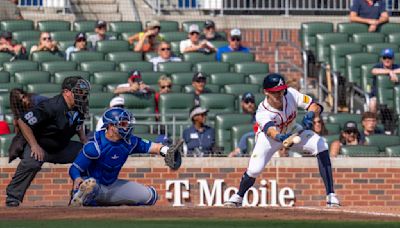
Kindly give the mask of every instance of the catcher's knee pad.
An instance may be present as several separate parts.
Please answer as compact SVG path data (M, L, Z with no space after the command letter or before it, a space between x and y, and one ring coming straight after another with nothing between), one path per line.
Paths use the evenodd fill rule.
M148 187L151 194L150 200L145 204L147 205L155 205L158 199L158 195L156 189L154 187L150 186L151 187Z

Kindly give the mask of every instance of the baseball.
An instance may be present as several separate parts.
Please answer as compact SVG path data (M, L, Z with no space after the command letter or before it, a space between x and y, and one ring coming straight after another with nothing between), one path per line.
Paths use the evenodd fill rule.
M295 136L293 139L293 143L296 144L298 144L301 140L300 136Z

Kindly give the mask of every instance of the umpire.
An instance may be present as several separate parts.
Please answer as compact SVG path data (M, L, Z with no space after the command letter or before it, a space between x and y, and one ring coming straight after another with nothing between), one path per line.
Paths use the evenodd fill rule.
M6 190L7 195L6 206L11 207L18 207L23 200L25 193L35 176L40 170L43 162L58 163L72 163L86 141L83 126L84 119L88 114L88 98L90 90L90 83L81 77L67 77L62 84L62 90L60 94L42 102L25 113L18 121L21 131L28 143L24 147L24 151L20 162L13 177ZM75 134L78 134L81 142L70 141Z

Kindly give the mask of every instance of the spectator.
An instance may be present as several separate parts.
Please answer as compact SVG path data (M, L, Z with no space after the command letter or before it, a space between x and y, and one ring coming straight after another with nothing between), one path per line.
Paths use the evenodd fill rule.
M323 119L319 116L318 117L314 117L313 122L313 128L312 130L316 133L321 136L325 136L328 135L328 131L325 126Z
M40 37L38 45L35 45L31 47L30 51L31 55L33 52L42 51L46 51L52 53L52 54L62 56L62 52L60 52L57 46L57 42L52 40L52 38L48 32L42 32L40 35Z
M394 63L394 51L389 48L387 49L382 50L381 55L381 62L376 64L373 68L371 72L374 76L381 75L387 75L393 83L397 84L399 81L397 74L399 74L400 72L400 66ZM376 113L377 111L377 101L376 97L377 93L377 81L376 77L373 77L370 98L371 96L369 107L369 111Z
M134 51L141 52L149 52L156 51L156 48L157 44L163 40L160 36L159 33L161 28L160 23L159 21L155 20L148 22L146 29L142 32L136 34L128 38L128 42L133 45L136 40L137 42L134 48Z
M109 108L116 107L124 108L125 106L125 101L124 97L117 96L117 97L112 98L109 104ZM99 118L99 119L96 126L96 131L97 131L101 130L103 126L103 122L102 118Z
M0 43L0 52L6 52L11 54L17 57L26 53L26 51L24 47L20 44L13 44L12 41L12 33L10 32L3 32L2 34L1 32Z
M0 15L0 20L22 20L24 19L22 15L21 14L20 10L18 7L18 0L1 0Z
M213 150L215 142L215 134L214 129L206 125L206 119L208 110L199 106L195 106L190 110L190 114L189 116L192 121L193 125L183 131L183 138L185 142L184 151L186 150L186 154L191 156L200 157L207 156L213 153Z
M206 76L200 72L196 72L198 73L195 73L192 79L192 85L194 89L194 105L196 106L200 105L200 94L207 93L211 92L205 88L206 82Z
M155 95L155 113L158 114L159 114L159 108L158 106L159 102L160 94L163 94L170 93L172 88L172 79L165 75L161 75L163 76L160 76L159 81L158 79L159 93L158 91Z
M383 130L377 128L377 115L376 113L368 112L364 112L362 115L362 121L361 123L364 131L360 132L360 140L363 145L366 141L365 139L367 135L368 136L376 134L384 134Z
M244 114L248 114L252 115L252 125L256 124L255 121L255 113L256 109L255 102L255 96L251 92L247 92L243 94L241 102L241 106ZM251 137L254 137L255 135L254 131L251 131L244 134L243 135L240 139L238 145L228 156L231 157L235 157L245 153L247 150L247 139Z
M352 121L349 121L345 123L345 128L341 131L340 135L339 140L337 140L333 141L330 147L330 155L331 157L335 157L339 155L340 150L341 146L350 145L362 145L363 143L360 139L360 133L358 130L356 122Z
M123 84L118 85L116 89L114 91L115 94L130 93L147 93L150 91L150 87L143 82L141 74L139 71L131 71L129 75L128 82Z
M95 29L95 34L88 36L87 41L88 42L92 43L91 44L92 49L95 50L97 41L109 40L113 40L117 39L113 36L108 35L106 34L107 30L107 23L104 21L100 20L98 21L97 21Z
M153 63L153 71L158 71L158 65L159 63L170 62L181 62L182 60L182 59L178 57L172 56L171 47L172 46L168 43L164 41L162 41L158 47L158 56L156 57L151 58L150 61L151 62Z
M66 52L66 60L69 61L70 59L71 53L73 52L86 51L87 49L87 43L86 38L84 34L85 33L79 33L75 38L74 46L72 46L66 49L65 54Z
M217 50L216 49L209 41L200 39L200 30L198 25L194 24L191 24L189 28L189 39L183 40L180 43L180 51L181 53L196 52L209 53L214 52Z
M386 10L386 4L384 0L354 0L350 9L350 21L353 22L361 23L369 25L368 32L374 32L377 30L378 26L389 21L389 16Z
M222 61L222 55L223 53L232 52L243 52L248 53L250 52L249 48L245 47L241 45L242 36L241 35L241 31L238 29L232 29L230 32L229 45L218 48L216 57L217 61Z
M225 37L224 37L218 33L216 33L216 29L215 24L212 20L206 20L204 24L203 34L201 34L200 38L201 40L214 41L224 41L226 40Z

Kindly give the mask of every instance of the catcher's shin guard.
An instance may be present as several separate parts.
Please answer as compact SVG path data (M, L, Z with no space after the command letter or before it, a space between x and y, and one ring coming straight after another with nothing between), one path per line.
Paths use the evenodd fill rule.
M150 186L149 189L150 193L151 191L151 196L150 200L145 204L147 205L155 205L158 199L158 195L157 192L154 187Z
M96 194L96 187L97 181L93 178L88 178L81 183L78 190L74 192L71 198L69 205L73 207L87 206L90 205L94 198Z

